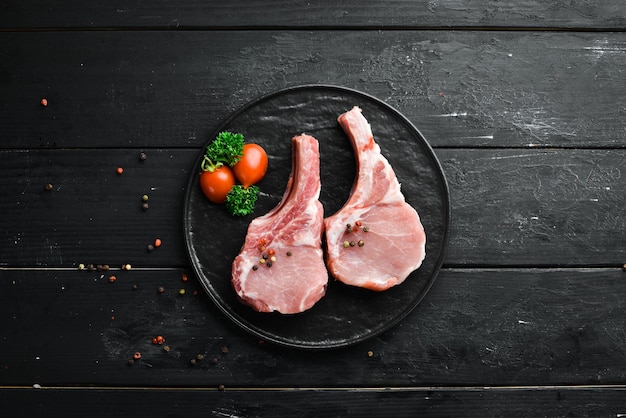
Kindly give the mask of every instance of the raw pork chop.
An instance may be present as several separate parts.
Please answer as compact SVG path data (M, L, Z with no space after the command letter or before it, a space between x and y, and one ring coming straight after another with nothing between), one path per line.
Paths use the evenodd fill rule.
M327 265L332 276L346 284L381 291L402 283L410 273L420 266L425 256L425 233L419 217L415 209L406 203L395 174L389 163L381 153L378 144L374 141L371 127L357 106L339 116L338 121L350 139L356 156L358 170L349 199L339 211L324 220L327 243Z
M241 252L234 260L232 268L232 283L236 292L242 301L258 311L263 312L277 311L284 314L300 313L310 308L325 294L328 278L328 273L325 266L321 244L323 221L323 208L318 199L320 192L320 158L318 141L311 136L303 134L292 139L292 151L293 155L292 170L285 192L280 203L268 213L253 220L248 228L247 235Z

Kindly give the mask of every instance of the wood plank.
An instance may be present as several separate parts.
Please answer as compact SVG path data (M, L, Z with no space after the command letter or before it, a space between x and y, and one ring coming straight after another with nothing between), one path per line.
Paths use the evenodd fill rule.
M514 27L615 29L626 26L626 17L618 0L607 0L591 2L580 0L552 4L536 0L505 1L489 0L466 2L442 2L438 1L420 2L398 0L381 2L377 1L344 1L339 5L328 1L314 2L297 1L262 4L248 0L241 0L225 3L188 1L183 4L174 4L163 0L130 3L117 0L104 3L85 4L75 0L65 0L60 2L24 1L3 1L3 12L0 16L0 27L5 28L133 28L137 27L166 29L234 27L238 28L261 27L434 27Z
M386 101L407 116L435 147L624 147L625 111L614 103L615 92L626 91L626 79L621 73L626 64L626 32L603 33L464 31L316 31L246 31L172 31L0 32L0 90L4 96L0 106L0 143L3 148L58 147L176 147L201 146L229 114L259 96L293 85L325 83L355 88ZM38 102L45 96L49 104L44 108Z
M0 270L0 316L7 319L1 336L0 385L83 386L191 387L286 388L318 387L322 388L367 387L600 385L623 384L626 380L626 318L621 313L621 303L626 297L625 272L616 269L444 269L423 302L396 327L377 337L348 348L326 351L302 351L263 344L230 322L203 293L193 294L199 286L192 276L187 283L180 280L184 270L133 270L119 273L116 283L109 283L107 274L70 270L54 271ZM169 352L150 341L159 334L165 337ZM142 359L129 367L128 361L135 351L142 352ZM194 366L189 362L199 354L206 356ZM166 287L163 293L156 292L159 286ZM188 291L180 296L179 287Z
M150 416L161 416L166 410L171 417L194 417L219 416L289 417L300 415L307 417L332 416L352 417L375 416L413 416L478 417L527 416L529 411L538 416L548 416L554 418L579 416L614 417L623 415L625 390L621 388L581 388L523 389L516 390L491 388L470 390L437 388L394 391L382 389L361 391L357 390L335 391L316 390L258 391L229 390L225 393L214 390L136 390L130 391L94 389L81 390L63 389L34 390L30 389L0 389L0 407L7 412L19 413L29 416L49 415L69 417Z
M115 267L127 262L140 267L178 267L188 265L182 223L184 191L195 161L202 149L148 149L146 161L139 160L140 149L8 150L0 151L0 165L4 168L0 184L0 214L0 266L27 267L76 267L79 263L108 264ZM626 184L620 176L626 171L626 150L456 149L436 149L449 184L451 201L450 239L444 264L451 266L621 266L626 260L626 225L623 213L614 209L626 206ZM164 243L157 251L148 252L146 247L159 237ZM149 197L149 210L141 210L143 194ZM122 175L115 174L118 166L125 168ZM53 189L48 192L43 186L52 183Z

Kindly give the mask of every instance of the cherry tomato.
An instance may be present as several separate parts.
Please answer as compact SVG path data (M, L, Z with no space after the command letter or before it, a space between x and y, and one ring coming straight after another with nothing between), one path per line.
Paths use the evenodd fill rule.
M201 188L206 197L211 201L218 204L225 203L227 195L235 183L235 178L231 169L225 165L212 171L203 171L201 174L199 179Z
M257 144L248 143L244 145L244 150L242 158L232 167L234 174L244 187L245 188L257 183L265 176L268 165L268 158L264 149Z

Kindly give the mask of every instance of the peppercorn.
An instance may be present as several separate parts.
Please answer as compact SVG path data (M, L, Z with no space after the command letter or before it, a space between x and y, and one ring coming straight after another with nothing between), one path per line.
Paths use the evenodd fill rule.
M211 360L211 364L216 365L218 362L218 358L216 357L212 357Z
M154 245L150 244L147 246L147 250L150 252L154 250Z
M204 358L204 354L198 353L200 354L197 354L196 358L198 361L202 361Z
M346 248L348 248L350 246L350 242L348 241L344 241L343 243L343 247Z
M163 336L159 335L155 337L156 341L156 343L160 345L164 343L165 342L165 338Z
M150 199L149 198L147 194L144 194L141 199L142 199L142 201L146 202Z
M364 242L363 240L359 240L357 243L359 247L363 247L364 246Z
M185 295L186 291L184 288L181 288L181 290L180 288L178 292L180 296Z
M187 274L183 273L181 276L181 280L184 282L187 282L188 280L188 278Z
M159 286L157 289L157 291L160 295L161 294L165 292L165 288L163 286Z
M271 256L273 257L270 257L270 261L273 262L275 262L277 260L275 256Z
M373 357L374 354L373 351L371 351L371 350L367 352L368 357Z
M82 263L81 262L78 266L79 271L80 270L84 270L85 269L85 265Z
M116 170L116 172L119 176L120 175L123 173L124 169L122 167L118 167Z
M163 244L162 243L161 239L157 238L156 237L154 244L155 247L159 247Z
M224 391L225 390L225 386L222 384L221 383L218 387L219 392L220 391Z
M349 246L353 247L357 244L353 241L350 241L349 244Z
M132 286L132 290L136 290L138 289L138 285L137 284L133 284Z
M269 262L269 260L266 264L266 266L269 267L267 268L272 267L272 262Z
M258 266L257 265L253 265L252 268L252 270L256 271L257 269L258 271Z
M223 345L225 346L222 346L220 350L222 354L224 354L228 353L229 350L227 346Z
M368 226L364 226L363 228L363 232L367 232L369 231L369 227Z
M145 161L147 158L147 154L144 152L140 152L139 157L139 158L141 161Z
M292 252L291 251L287 251L286 254L287 256L291 256L292 254Z
M109 281L110 283L114 283L116 280L116 276L113 276L113 275L109 277Z
M268 249L267 252L269 256L275 255L275 253L276 253L274 249Z
M169 352L170 350L170 346L166 345L165 346L164 344L163 349L165 352Z
M145 202L143 203L142 204L142 208L143 210L147 210L149 208L149 204Z
M102 264L102 270L105 271L109 271L110 267L108 264L104 264L103 266Z
M134 365L134 361L135 363L134 359L129 359L127 362L128 365L130 366Z
M197 361L195 358L193 358L190 360L190 364L193 366L196 365Z
M141 359L142 356L140 352L138 351L134 353L133 358L134 360L138 360Z
M45 190L47 191L51 191L53 189L53 185L51 183L47 183L44 187Z
M46 98L42 98L40 101L41 106L46 107L48 104L48 102Z

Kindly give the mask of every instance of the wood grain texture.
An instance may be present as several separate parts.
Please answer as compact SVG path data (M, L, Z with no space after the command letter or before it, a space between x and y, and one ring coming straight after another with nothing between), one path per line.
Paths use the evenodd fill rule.
M626 273L616 268L606 269L444 269L426 298L402 323L382 335L349 348L320 351L302 351L265 344L234 325L217 309L203 292L193 293L199 286L194 277L182 283L183 269L138 269L105 273L70 270L0 270L0 316L6 321L1 337L3 357L0 361L0 385L84 386L89 385L148 387L216 387L221 384L239 388L356 387L586 385L620 384L626 377L626 322L621 309L626 296ZM164 336L170 352L150 341L157 335ZM128 361L137 350L143 357L130 367ZM203 360L191 365L197 354L205 355ZM108 281L110 273L118 275L114 284ZM156 292L159 286L166 288L163 293Z
M124 262L143 267L179 267L188 265L182 225L184 190L202 148L146 149L147 160L139 160L140 149L10 150L0 151L0 165L4 169L0 182L0 213L0 266L23 267L75 267L80 263L107 264L118 267ZM626 206L626 186L621 176L626 170L626 151L622 149L597 150L487 149L435 149L449 183L451 207L450 239L444 263L449 266L621 266L626 259L625 217L618 208ZM163 241L162 247L150 253L147 248L157 237ZM149 195L149 210L141 210L143 194ZM122 175L115 174L117 166L125 168ZM53 184L52 190L44 190L47 183Z
M325 83L359 89L389 103L410 119L435 147L623 147L626 115L622 106L615 106L615 94L626 90L622 69L626 66L626 33L513 32L489 31L269 31L108 31L25 33L0 32L0 89L4 94L0 106L0 146L4 148L69 147L199 147L229 114L255 98L292 85ZM45 96L49 104L44 108L38 102Z
M7 412L21 413L33 416L52 414L67 417L160 416L167 410L167 417L290 417L297 416L314 418L322 416L360 417L368 416L475 417L481 418L511 416L527 416L530 410L539 416L560 417L611 417L620 416L624 410L625 388L602 389L581 388L527 389L517 390L490 388L469 390L437 388L395 391L382 389L361 391L357 390L328 391L324 390L260 391L232 390L227 387L223 393L214 390L135 390L131 391L92 389L73 390L69 389L0 389L0 406Z
M613 0L590 1L582 0L547 2L536 0L507 1L487 0L476 0L461 2L431 0L423 2L402 0L384 1L344 1L339 4L328 1L309 2L301 1L262 3L246 0L231 1L227 3L219 2L188 1L183 4L175 4L162 0L146 3L115 0L104 3L85 3L74 0L66 0L58 2L5 0L0 4L4 12L0 16L0 27L13 29L24 28L120 28L137 27L167 29L232 27L237 28L290 26L307 28L324 27L405 27L412 28L435 27L445 28L456 27L487 27L494 26L507 27L616 29L626 27L626 17L619 1Z

